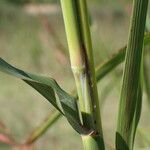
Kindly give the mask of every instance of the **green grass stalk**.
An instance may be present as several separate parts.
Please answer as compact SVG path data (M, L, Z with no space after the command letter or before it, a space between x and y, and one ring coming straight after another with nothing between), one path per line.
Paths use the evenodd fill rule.
M144 62L144 79L143 79L144 80L144 87L145 87L145 90L147 95L147 100L148 100L148 103L150 107L150 78L149 78L149 75L148 72L149 70L148 69L147 63L145 58L145 62ZM149 54L148 54L148 58L150 58ZM148 62L150 62L149 59ZM146 58L146 57L145 57Z
M139 93L140 79L140 72L142 55L143 43L144 34L146 18L148 2L148 0L134 0L133 3L133 10L131 24L130 29L129 38L127 46L127 49L125 61L125 67L121 95L119 109L118 117L118 121L116 137L116 149L119 150L132 150L133 148L134 140L133 131L135 128L135 118L139 117L134 115L138 114L136 110L138 106Z
M33 131L25 143L25 145L31 145L33 143L46 132L49 127L54 124L55 121L58 120L59 117L60 119L61 113L56 110L57 111L55 111L49 115L47 117L43 123L42 121L42 124Z
M95 150L104 149L104 145L102 129L101 121L99 104L97 88L96 81L94 65L92 50L91 37L89 28L89 24L86 1L84 0L61 0L61 2L66 31L69 49L70 54L71 66L75 79L77 90L79 101L79 105L81 112L81 123L89 128L94 129L95 132L91 135L81 135L82 137L84 149L88 150L92 149Z

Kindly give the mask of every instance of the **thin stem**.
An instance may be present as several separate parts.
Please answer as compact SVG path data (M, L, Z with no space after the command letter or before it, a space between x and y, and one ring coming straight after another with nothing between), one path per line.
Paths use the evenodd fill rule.
M119 50L118 50L116 54L112 54L111 58L106 61L103 63L99 64L96 68L96 78L98 82L100 80L113 70L121 63L124 61L125 57L126 49L127 48L125 45L124 47ZM150 42L150 35L148 32L146 35L145 33L144 40L144 46L146 47Z
M57 121L59 117L60 119L61 113L57 112L59 111L55 111L49 115L46 120L45 119L43 123L42 121L42 124L37 128L33 131L27 140L25 144L26 145L31 145L33 143L46 132L49 127L54 124L55 121L56 123L56 119Z
M70 54L71 66L74 75L77 88L77 91L79 99L79 105L81 112L81 123L86 126L90 128L95 130L95 134L87 136L83 135L82 134L83 144L85 149L100 149L98 148L104 149L104 143L103 138L101 121L99 104L97 88L95 74L94 64L92 50L91 37L89 27L89 23L87 9L86 1L84 0L61 0L61 2L66 31L69 49Z
M85 63L87 68L86 68L88 79L89 77L89 91L87 92L91 93L90 98L91 96L92 105L94 113L94 123L95 122L97 131L101 134L102 134L102 128L100 127L101 125L101 120L99 104L98 96L97 85L95 71L93 55L93 51L92 47L90 31L89 26L89 18L87 8L86 0L78 0L77 2L77 6L79 9L80 20L81 24L81 28L82 36L85 47L82 48L86 48L82 50L84 51L85 49L84 55L85 53ZM96 123L95 121L97 121L97 123Z
M123 81L122 89L121 94L119 110L118 117L118 122L116 138L116 146L117 150L128 150L128 149L132 150L133 148L133 139L134 137L132 135L133 131L134 119L136 111L136 107L138 102L138 94L140 75L140 69L142 56L143 42L145 26L146 17L148 2L148 0L134 0L133 5L132 21L131 22L129 38L128 42L126 55L125 66Z
M149 74L148 70L149 72L147 64L150 64L146 62L146 57L145 55L144 69L144 86L146 91L147 97L147 99L150 107L150 80L149 75L148 72ZM150 62L149 57L150 59L149 55L149 53L147 57L148 57L148 62Z

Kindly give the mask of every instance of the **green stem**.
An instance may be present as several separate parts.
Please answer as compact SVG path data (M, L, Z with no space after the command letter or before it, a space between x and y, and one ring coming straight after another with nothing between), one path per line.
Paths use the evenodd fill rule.
M149 72L147 64L150 64L146 62L146 57L145 55L144 69L144 86L146 91L148 103L150 107L150 80L149 75L148 72L149 74L148 70ZM148 56L148 62L150 62L149 58L150 58L148 54L147 58Z
M104 145L102 129L101 121L99 104L97 88L96 81L95 73L93 56L92 49L91 37L89 28L89 24L86 1L84 0L61 0L61 2L63 14L65 25L68 43L70 55L71 65L72 70L74 75L77 88L77 91L79 99L79 105L81 113L81 123L89 128L93 129L95 130L94 134L90 135L88 135L85 139L85 135L80 135L82 136L84 148L88 149L92 149L95 148L96 150L101 149L99 148L104 149Z
M136 108L138 100L138 94L140 75L140 69L142 56L143 42L145 26L146 17L148 2L148 0L134 0L133 7L132 21L131 22L129 38L127 48L125 63L125 66L124 75L122 88L120 102L118 117L118 121L116 139L116 146L117 150L131 150L133 149L133 145L134 137L132 136L133 131L134 119L136 111Z
M103 63L98 65L96 68L96 78L98 82L100 80L113 70L121 63L124 61L125 57L126 49L127 48L125 45L124 47L117 51L117 53L112 55L110 59L109 59ZM150 33L146 33L148 34L145 34L144 39L144 46L146 47L150 42Z
M103 63L98 65L96 68L96 78L98 82L102 79L109 73L115 69L118 65L124 61L125 55L126 47L121 48L116 54L113 54L111 58ZM41 125L39 125L39 127L35 129L30 136L30 137L34 134L33 133L36 133L36 137L35 135L34 138L30 138L32 142L36 141L36 140L44 134L47 130L49 128L61 117L63 116L59 113L56 113L59 111L56 111L54 115L55 115L54 120L53 119L53 114L48 115L44 121L44 122L41 123ZM144 40L144 46L148 45L150 42L150 34L146 34ZM75 94L76 100L77 98L78 97L76 91ZM29 141L28 138L27 141ZM73 91L75 91L74 89ZM74 95L73 93L72 95ZM46 123L46 127L45 125Z
M54 124L55 121L56 123L56 119L57 121L59 117L60 119L61 113L57 111L54 111L54 112L50 114L40 126L33 131L27 140L25 144L26 145L31 145L33 143L47 131L50 126Z
M84 150L102 150L105 148L101 145L105 144L103 143L103 139L98 139L102 137L96 136L97 137L89 136L82 136L83 146Z

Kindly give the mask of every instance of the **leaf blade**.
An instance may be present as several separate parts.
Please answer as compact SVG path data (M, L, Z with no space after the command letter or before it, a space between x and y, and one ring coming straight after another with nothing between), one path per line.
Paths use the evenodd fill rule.
M19 78L26 82L28 84L35 89L49 101L54 107L66 117L68 121L75 130L79 133L85 134L89 134L89 132L92 132L88 129L83 127L80 123L79 112L76 99L75 98L71 96L62 89L61 88L54 79L53 79L49 77L45 77L29 73L22 70L16 68L9 64L1 58L0 59L0 71L4 72L8 74ZM56 101L55 93L57 94L61 105L63 106L61 107L59 107Z

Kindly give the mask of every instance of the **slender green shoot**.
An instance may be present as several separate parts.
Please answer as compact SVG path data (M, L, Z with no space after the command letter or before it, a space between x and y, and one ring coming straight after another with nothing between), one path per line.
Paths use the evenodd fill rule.
M55 121L56 123L56 119L57 121L59 117L60 119L61 114L60 112L56 110L57 111L55 111L49 115L47 117L41 125L39 125L39 127L34 130L29 137L25 143L25 145L30 145L32 144L40 137L47 131L50 126L54 124Z
M147 96L147 99L150 107L150 83L149 70L147 64L146 57L145 55L144 69L144 85ZM147 58L148 56L148 64L150 62L149 57L150 59L150 55L148 54Z
M125 63L125 67L121 95L119 109L118 117L118 121L116 137L116 149L119 150L131 150L133 149L134 139L133 133L137 125L134 118L138 118L140 116L135 116L137 115L136 110L139 105L139 100L138 102L139 96L139 92L141 93L139 89L140 87L140 72L142 56L143 42L145 26L147 10L148 2L148 0L134 0L133 3L133 10L131 23L129 37L127 48Z
M68 43L69 49L70 54L71 66L75 79L79 100L79 106L81 113L81 124L82 124L89 127L89 128L94 129L94 134L90 135L81 135L82 137L84 149L88 150L92 149L96 150L100 149L104 149L104 145L102 129L100 111L96 81L95 73L93 56L92 51L91 37L89 27L89 18L88 16L86 0L61 0L61 2L63 14L65 25Z

